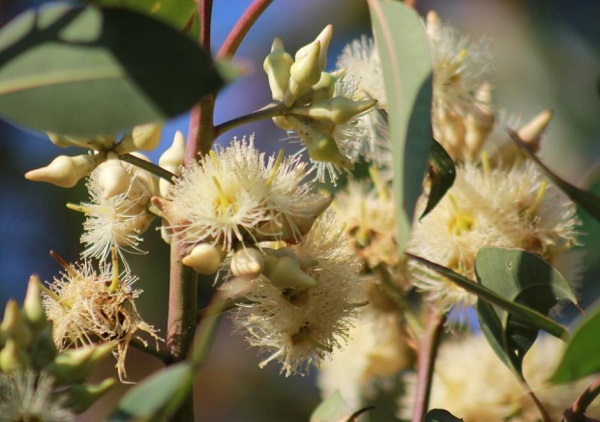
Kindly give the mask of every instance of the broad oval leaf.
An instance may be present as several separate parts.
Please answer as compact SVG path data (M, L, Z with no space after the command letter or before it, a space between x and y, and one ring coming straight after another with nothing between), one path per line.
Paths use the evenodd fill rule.
M576 298L570 286L560 273L538 256L524 251L491 247L480 250L476 257L475 268L478 282L506 299L528 307L545 315L561 300L569 300L576 303ZM507 366L522 378L522 360L536 339L539 330L524 320L478 299L477 308L482 330L494 351Z
M139 124L167 119L186 111L203 96L219 89L223 82L209 56L192 41L168 25L143 15L127 10L55 4L25 12L0 31L0 114L35 129L73 136L86 136L111 133Z
M600 300L589 312L589 314L580 319L575 325L571 340L567 344L566 349L556 370L549 380L554 383L562 383L574 381L583 377L600 371L600 357L598 336L600 332Z
M174 411L192 388L194 377L193 366L189 363L183 362L171 366L157 372L127 392L119 402L115 410L107 418L107 422L144 421L150 421L163 420L169 417L164 411L167 407Z
M459 422L464 420L456 417L446 410L442 409L433 409L428 411L424 418L424 422ZM473 399L476 400L476 398Z
M433 137L431 125L432 67L427 36L421 19L413 9L400 2L393 2L385 0L368 0L373 30L381 62L388 103L388 117L394 162L394 190L398 220L398 250L403 251L410 234L410 227L413 220L415 204L421 192L422 181L426 170L430 147Z
M422 213L419 220L426 216L429 212L433 210L446 193L452 186L455 180L456 174L455 164L450 156L438 141L432 140L429 156L429 167L428 172L431 185L425 210Z

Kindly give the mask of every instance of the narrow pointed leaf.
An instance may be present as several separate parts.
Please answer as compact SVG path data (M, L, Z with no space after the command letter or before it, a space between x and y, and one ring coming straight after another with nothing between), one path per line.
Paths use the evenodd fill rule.
M595 221L600 222L600 196L588 191L583 190L577 187L572 185L558 176L543 163L528 147L519 137L517 133L509 129L509 134L513 140L522 150L525 154L539 166L549 179L567 195L571 200L577 204L591 216Z
M574 381L591 374L600 372L600 357L598 336L600 332L600 302L597 302L595 306L575 324L571 340L567 344L566 349L556 370L549 380L554 383L564 383Z
M167 119L186 111L203 96L220 88L223 82L209 56L192 41L168 25L132 11L116 9L99 9L95 7L77 7L58 3L25 12L0 31L0 114L19 123L41 130L72 136L86 136L111 133L139 124Z
M341 420L349 414L349 405L342 397L339 390L336 390L335 392L326 398L319 404L310 417L310 422L336 422Z
M476 258L475 267L478 282L498 294L505 299L525 306L545 315L561 300L569 300L575 303L576 298L570 286L558 271L554 269L545 261L536 255L523 251L491 247L480 250ZM537 338L539 329L520 318L480 300L477 305L478 314L482 329L490 345L506 365L522 378L522 362L525 355Z
M460 422L464 420L456 417L446 410L442 409L433 409L428 411L424 418L424 422Z
M456 174L455 164L450 156L445 150L437 141L433 140L431 144L431 149L429 155L429 167L428 172L431 185L426 207L419 219L419 220L426 216L429 212L433 210L446 193L452 186L455 180Z
M408 253L404 253L410 258L415 260L429 268L446 277L458 286L475 295L480 299L501 309L505 310L515 316L517 316L533 327L545 330L550 334L556 337L564 340L568 340L568 333L565 328L546 316L517 302L510 301L504 298L500 295L478 283L476 283L450 269L421 257Z
M422 21L415 11L402 3L383 0L368 0L373 30L381 62L388 102L388 114L394 162L394 193L397 205L399 250L402 251L410 235L410 226L413 220L415 204L421 192L422 181L425 174L430 147L433 138L431 124L432 68L427 36Z
M107 422L144 421L152 421L165 420L170 416L169 412L164 412L167 407L173 412L182 403L192 386L194 378L193 368L191 364L184 362L166 368L152 375L141 383L130 389L119 402L116 409L107 418Z

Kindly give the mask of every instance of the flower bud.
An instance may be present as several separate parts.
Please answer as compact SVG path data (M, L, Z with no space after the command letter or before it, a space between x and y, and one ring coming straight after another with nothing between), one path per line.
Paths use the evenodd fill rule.
M30 344L32 339L32 334L30 328L26 325L23 317L15 300L9 300L6 305L5 309L4 318L0 326L0 334L3 339L12 339L19 347L24 348Z
M177 176L181 174L181 166L183 165L185 153L185 139L183 135L179 130L175 134L172 145L160 156L159 162L159 166L169 171ZM161 178L159 181L159 191L161 196L166 196L170 188L171 184L170 182Z
M0 371L4 372L8 372L19 369L22 369L26 367L28 362L27 357L22 348L13 338L9 338L0 352Z
M69 401L69 408L78 413L81 413L88 409L95 401L103 395L115 385L116 379L112 378L108 378L101 382L96 384L78 384L70 385L68 389Z
M279 257L273 254L267 254L265 257L265 266L263 272L273 285L280 288L293 288L301 290L317 286L318 282L313 278L301 270L298 260L288 256Z
M235 252L232 257L230 267L232 272L236 277L246 279L253 279L259 276L263 271L265 263L264 254L259 250L252 248L244 248Z
M41 289L39 278L33 274L29 280L29 282L22 308L22 315L29 326L35 329L43 329L48 323L42 302Z
M285 116L276 116L272 118L273 123L283 130L287 131L289 130L293 130L293 126L288 120Z
M321 70L319 66L319 57L321 50L321 42L317 40L297 51L295 58L295 62L291 65L290 72L290 77L301 86L310 87L318 83L321 76Z
M139 150L150 151L155 149L160 142L162 130L162 125L154 123L149 123L147 124L135 126L132 131L124 136L114 149L114 152L118 155L124 154Z
M222 249L217 246L214 246L207 243L200 243L194 247L190 253L181 260L183 264L192 268L199 273L205 275L210 275L215 273L219 268L224 258L225 254Z
M323 133L321 137L307 146L308 155L312 160L332 163L346 169L351 170L353 169L353 165L340 151L334 138L329 134Z
M290 68L294 61L289 53L285 52L283 44L279 38L275 38L272 45L270 54L265 59L263 63L263 68L267 75L269 84L271 91L273 100L282 101L287 89L288 83L290 76Z
M322 73L326 67L327 53L330 42L332 38L333 30L333 26L329 23L321 32L316 39L320 42L321 46L319 56L319 67Z
M98 182L104 196L107 199L126 192L130 183L130 176L123 164L114 152L108 152L106 161L98 166L99 175Z
M550 110L545 110L540 113L518 130L517 132L521 140L526 143L530 150L535 153L539 150L541 138L553 117L553 112Z
M32 170L25 174L25 178L32 181L41 181L51 183L57 186L66 188L75 186L80 179L90 174L98 164L104 161L106 155L103 153L92 155L87 155L69 156L61 155L55 158L48 166Z
M298 115L306 116L320 120L329 120L336 124L345 124L357 115L366 111L373 107L378 101L373 99L358 101L354 101L348 98L341 96L337 96L329 100L314 101L310 106L291 108L291 113Z
M318 83L312 86L310 90L305 94L297 99L298 104L304 104L310 102L323 100L327 100L332 98L335 92L336 78L331 74L327 72L321 72L321 77Z
M66 384L73 384L85 381L100 361L106 357L114 348L114 344L110 343L106 343L99 345L90 345L75 349L71 349L64 351L57 356L48 371L60 382Z
M29 354L32 367L38 369L42 369L52 364L58 353L52 335L52 324L48 323L42 330L36 333L31 346Z

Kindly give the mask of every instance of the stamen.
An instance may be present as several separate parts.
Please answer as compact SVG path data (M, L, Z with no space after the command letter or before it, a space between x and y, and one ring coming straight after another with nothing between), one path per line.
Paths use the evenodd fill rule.
M219 182L216 177L217 176L212 176L213 181L215 184L219 193L219 206L223 208L227 208L232 204L226 196Z
M489 178L491 171L490 167L489 156L487 152L482 150L481 155L482 168L486 178Z
M271 186L274 180L283 160L284 156L284 148L280 149L272 170L270 174L266 183L267 186Z
M118 289L119 285L119 281L118 258L117 249L113 246L111 249L112 272L112 280L110 285L108 289L110 293L116 293Z
M71 203L67 203L66 206L69 209L76 211L81 212L85 214L89 214L92 212L92 208L88 207L84 207L84 206Z
M360 245L364 247L364 246L368 245L369 241L366 211L366 202L363 198L360 205L361 215L359 229L356 235L357 240Z
M533 203L527 210L527 215L530 220L534 218L537 210L543 199L547 187L547 183L546 180L542 180L535 199Z
M474 224L474 220L472 216L467 213L460 210L458 206L454 197L449 194L448 197L454 211L453 217L448 224L448 228L452 231L458 236L465 232L472 230Z
M78 274L77 273L73 267L69 264L59 255L54 251L52 249L49 253L54 260L60 265L61 265L68 274L70 277L74 277Z
M378 170L375 166L369 166L369 173L372 180L376 189L377 194L379 198L383 201L387 201L389 199L389 195L388 190L384 183Z

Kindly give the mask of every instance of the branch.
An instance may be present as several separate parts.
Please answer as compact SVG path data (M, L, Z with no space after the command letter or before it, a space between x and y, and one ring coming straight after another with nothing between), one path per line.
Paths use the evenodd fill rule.
M265 9L270 5L273 0L254 0L254 2L248 7L229 33L226 39L217 54L216 58L232 57L235 53L246 35L250 29Z
M586 418L584 417L585 412L589 406L600 394L600 376L581 394L569 409L565 410L563 418L563 422L569 422L592 421L592 419Z

